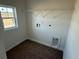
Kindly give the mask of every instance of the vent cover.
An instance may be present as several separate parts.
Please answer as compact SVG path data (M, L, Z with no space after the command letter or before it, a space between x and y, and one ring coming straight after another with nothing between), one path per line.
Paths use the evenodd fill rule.
M61 41L57 38L53 38L52 41L52 43L53 47L57 48L59 45L59 41Z

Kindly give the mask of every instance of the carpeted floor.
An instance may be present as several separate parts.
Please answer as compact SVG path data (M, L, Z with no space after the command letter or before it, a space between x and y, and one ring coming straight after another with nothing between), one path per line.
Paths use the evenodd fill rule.
M63 52L49 47L45 46L35 42L28 40L25 41L14 48L7 52L7 55L8 59L62 59L63 55Z

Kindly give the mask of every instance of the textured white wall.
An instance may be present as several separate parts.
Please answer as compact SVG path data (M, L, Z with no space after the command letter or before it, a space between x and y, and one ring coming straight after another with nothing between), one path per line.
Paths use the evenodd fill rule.
M62 59L79 59L79 0L77 0L76 3L74 12L72 17L71 26L69 32L68 38L65 50L64 51L64 58Z
M4 43L4 41L2 39L2 34L3 30L2 32L2 26L1 28L2 24L2 20L0 18L0 59L7 59L6 54ZM0 5L2 1L0 0Z
M44 11L32 11L31 16L32 14L32 19L30 19L28 23L29 23L29 28L28 33L29 31L29 37L32 39L37 40L41 42L45 43L51 46L53 37L59 38L61 41L60 46L58 48L62 50L64 49L66 38L67 40L67 36L70 23L71 20L72 10L48 10ZM40 27L38 28L37 29L36 24L40 24ZM51 27L48 26L51 25Z
M0 39L0 59L7 59L5 49L3 42L1 39L1 36Z
M73 8L74 4L74 0L59 0L61 1L57 0L11 0L13 1L9 0L1 0L4 2L1 4L6 4L11 5L17 7L17 11L18 17L19 28L18 29L14 29L9 31L4 31L3 34L2 38L4 39L5 43L6 50L8 50L13 47L27 38L27 33L29 38L37 39L37 40L50 45L51 39L48 40L48 38L52 38L52 35L55 36L60 37L61 36L62 39L63 42L61 43L62 47L61 45L61 49L63 49L64 45L63 43L64 43L67 35L67 32L64 31L67 31L68 31L69 24ZM45 14L49 16L45 16L48 18L45 22L47 22L46 24L42 24L43 27L47 26L46 27L45 31L41 29L37 30L38 29L33 29L35 28L34 23L35 25L36 20L32 19L32 18L36 17L32 15L38 11L34 11L37 10L45 10L44 13L46 13L46 10L49 11L49 14ZM58 10L54 12L54 13L59 14L59 13L61 14L64 10L64 14L58 17L57 17L56 21L52 20L50 20L54 18L51 18L49 21L49 17L51 17L54 15L53 12L52 10ZM53 25L54 25L56 24L52 24L53 21L57 23L56 26L56 32L55 32L48 28L48 24L50 23ZM61 30L61 29L57 27L59 26L62 25L63 28L62 29L62 32ZM59 23L60 25L58 25L58 18L60 18ZM59 34L61 34L61 31L62 33L64 32L64 34L62 36ZM30 12L27 10L35 10L31 12ZM32 24L32 20L34 20L33 22ZM67 29L64 30L64 28L65 28ZM54 33L55 35L51 34ZM37 14L38 16L39 14L39 13ZM38 19L37 23L39 21ZM68 15L70 16L65 16ZM64 25L62 24L65 23ZM52 29L54 28L53 26ZM39 12L41 13L43 12ZM41 16L43 16L42 14ZM45 19L44 17L43 19ZM63 19L64 17L64 21ZM33 28L32 26L33 24ZM45 32L45 36L44 34ZM61 21L63 22L60 22ZM65 26L67 27L64 27Z
M61 43L59 49L63 50L64 48L65 42L67 38L67 35L71 19L73 9L74 5L74 0L59 0L61 1L57 0L37 0L39 1L35 0L29 0L25 1L27 2L26 10L27 8L26 15L27 17L26 18L28 21L28 29L27 27L28 31L28 37L32 39L40 42L44 44L44 43L50 46L51 46L52 42L52 38L55 37L59 37L57 38L61 39ZM37 23L41 25L40 26L38 29L36 26ZM51 24L51 27L49 27L49 24Z
M4 41L2 39L2 28L0 28L0 59L7 59L6 54L4 43Z
M22 0L17 0L13 1L7 0L9 1L3 1L2 4L10 5L16 7L17 13L18 27L18 28L6 31L3 31L2 37L3 41L4 39L5 45L6 50L8 50L12 48L18 44L23 41L27 38L26 29L26 25L25 21L26 23L25 16L25 11L24 13L25 10L24 5L24 1Z

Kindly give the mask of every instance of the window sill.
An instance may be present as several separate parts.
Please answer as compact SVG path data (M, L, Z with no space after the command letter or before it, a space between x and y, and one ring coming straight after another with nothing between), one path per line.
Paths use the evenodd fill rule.
M12 27L10 28L4 28L5 31L16 29L19 27Z

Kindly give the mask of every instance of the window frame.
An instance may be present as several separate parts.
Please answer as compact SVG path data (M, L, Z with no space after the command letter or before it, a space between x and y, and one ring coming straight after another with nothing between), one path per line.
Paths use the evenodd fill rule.
M13 19L14 17L15 27L6 28L5 29L3 24L3 27L4 30L9 30L18 28L17 14L16 7L11 6L7 5L0 5L0 7L11 8L13 9L13 15L14 13L13 17L14 15ZM2 20L2 25L3 23L3 18ZM8 17L8 19L9 19L9 18Z

